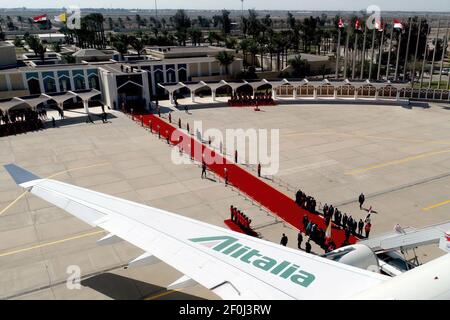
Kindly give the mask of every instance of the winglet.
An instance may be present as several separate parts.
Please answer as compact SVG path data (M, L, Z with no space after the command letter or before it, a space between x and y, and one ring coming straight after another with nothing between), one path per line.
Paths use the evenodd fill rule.
M21 185L26 183L32 181L40 179L41 178L32 173L14 164L6 164L8 165L4 165L4 167L11 176L16 183L16 184Z

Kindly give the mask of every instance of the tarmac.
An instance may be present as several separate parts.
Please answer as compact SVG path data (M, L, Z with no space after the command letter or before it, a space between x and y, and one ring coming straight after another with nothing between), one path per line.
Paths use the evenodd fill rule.
M396 223L406 226L420 227L448 220L450 165L450 109L444 105L433 105L429 108L407 108L399 106L302 104L262 107L260 113L248 108L209 107L172 112L172 119L186 121L202 120L203 128L280 129L280 171L265 180L292 197L298 188L314 197L322 204L333 204L357 219L366 217L367 212L358 208L357 197L362 192L366 194L365 208L372 206L372 235L390 231ZM234 204L252 218L254 227L265 240L279 242L282 232L287 234L290 247L296 247L296 230L278 220L232 188L225 188L222 182L212 175L207 179L200 179L201 169L195 164L174 165L170 160L172 148L119 112L110 111L109 123L104 124L94 116L95 124L87 124L81 110L65 111L66 120L58 121L58 127L20 135L0 138L0 164L15 163L43 177L51 176L55 179L170 211L224 227L223 221L229 218L229 205ZM126 264L141 254L141 250L125 242L102 246L95 242L106 233L91 227L59 209L23 191L15 185L5 170L0 169L0 299L218 299L201 285L179 291L168 291L164 288L182 275L164 263L132 269L125 269ZM426 246L416 251L420 261L425 262L443 254L436 246ZM82 280L80 289L68 289L71 266L79 266ZM315 246L315 253L324 253ZM243 166L253 171L255 166Z

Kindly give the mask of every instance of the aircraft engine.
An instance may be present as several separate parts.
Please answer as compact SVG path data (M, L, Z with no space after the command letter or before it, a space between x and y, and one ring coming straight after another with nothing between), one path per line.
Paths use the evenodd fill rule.
M377 257L375 254L368 246L359 244L347 246L335 250L324 255L325 258L345 264L371 271L378 273L380 273L380 268Z

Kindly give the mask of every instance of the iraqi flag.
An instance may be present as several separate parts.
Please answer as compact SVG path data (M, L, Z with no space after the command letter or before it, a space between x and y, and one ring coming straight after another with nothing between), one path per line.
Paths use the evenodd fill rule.
M47 21L47 15L45 14L43 15L37 16L32 18L34 22L42 22Z
M393 27L394 29L398 29L403 30L404 28L404 26L400 20L396 19L394 19L393 22Z
M360 21L357 19L355 23L355 30L360 31L362 31L362 29Z
M343 22L342 18L339 18L338 24L338 28L344 28L345 27L344 20Z

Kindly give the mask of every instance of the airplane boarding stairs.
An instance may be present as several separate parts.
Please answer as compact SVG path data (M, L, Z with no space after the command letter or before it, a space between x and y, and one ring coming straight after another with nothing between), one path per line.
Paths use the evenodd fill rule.
M446 232L450 229L450 222L437 224L418 229L411 227L402 228L402 232L392 231L366 240L358 241L359 244L363 244L371 248L375 252L386 252L396 250L404 250L413 249L420 246L439 243L441 239L445 237Z

